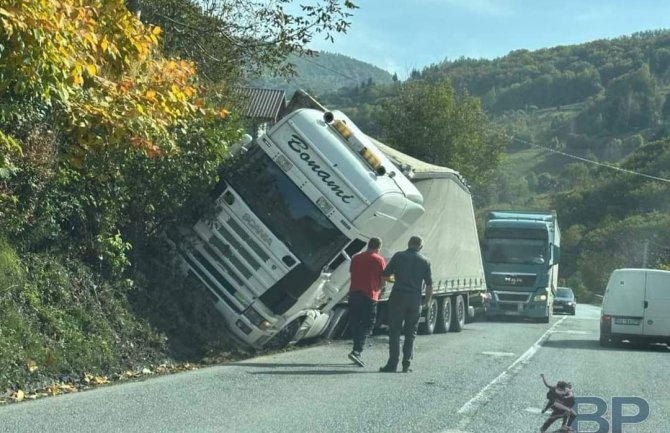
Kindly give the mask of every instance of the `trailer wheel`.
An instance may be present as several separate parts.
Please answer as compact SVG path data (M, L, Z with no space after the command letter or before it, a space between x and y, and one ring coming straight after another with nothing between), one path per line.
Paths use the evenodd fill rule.
M465 324L465 317L466 313L465 308L465 302L462 295L457 295L453 304L452 321L450 329L451 332L461 332Z
M437 322L438 310L438 305L436 299L432 299L426 310L425 315L425 321L419 324L419 333L423 335L428 335L433 334Z
M452 307L451 298L447 296L447 297L442 298L438 304L438 310L437 321L435 329L435 333L444 333L448 332L451 324L452 311Z

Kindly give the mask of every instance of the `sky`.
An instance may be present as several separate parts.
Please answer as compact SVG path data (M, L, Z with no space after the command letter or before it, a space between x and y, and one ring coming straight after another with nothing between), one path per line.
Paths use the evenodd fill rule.
M568 45L627 35L640 31L670 28L670 0L353 0L359 9L354 10L350 28L346 34L335 34L335 43L324 41L317 35L311 49L343 54L380 67L405 79L414 68L418 70L446 59L453 60L463 57L493 59L517 49L533 50L561 45Z

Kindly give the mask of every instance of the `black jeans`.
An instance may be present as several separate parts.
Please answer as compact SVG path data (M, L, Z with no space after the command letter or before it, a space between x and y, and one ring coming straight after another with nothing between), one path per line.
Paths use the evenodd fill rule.
M418 324L422 309L421 301L422 297L421 293L416 293L405 291L393 291L390 296L388 305L389 311L389 359L387 365L395 368L398 364L400 349L400 336L402 331L405 337L403 348L403 364L409 364L413 355L413 345L417 330Z
M353 336L353 351L360 354L363 350L367 338L370 334L374 326L376 319L377 303L365 295L359 292L355 292L349 295L350 328Z
M550 426L556 421L562 418L563 419L562 426L571 426L575 418L575 417L571 412L557 409L554 409L543 425L540 430L544 432L549 429Z

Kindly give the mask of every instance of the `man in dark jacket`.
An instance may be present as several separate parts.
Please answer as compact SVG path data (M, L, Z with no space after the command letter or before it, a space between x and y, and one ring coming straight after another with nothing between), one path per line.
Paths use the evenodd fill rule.
M402 372L410 372L410 365L413 355L413 345L422 308L422 290L425 283L425 295L424 304L429 305L432 297L432 277L430 261L419 252L423 246L423 239L418 236L412 236L408 243L408 249L395 254L384 271L384 276L389 277L393 275L395 279L388 306L389 324L389 358L385 366L380 368L381 372L397 372L400 350L400 335L403 330L405 338L403 348Z
M348 356L354 363L361 367L366 366L361 357L367 337L372 330L376 319L376 306L384 280L383 275L385 260L379 253L382 243L379 238L374 237L369 240L367 251L357 254L352 258L350 266L351 281L349 297L350 328L353 335L353 349Z

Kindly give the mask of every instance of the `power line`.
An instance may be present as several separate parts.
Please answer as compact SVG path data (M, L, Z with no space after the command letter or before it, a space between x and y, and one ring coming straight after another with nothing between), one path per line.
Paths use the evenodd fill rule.
M670 179L655 176L626 169L608 164L574 155L534 143L512 136L507 136L512 140L551 152L557 154L592 164L614 170L659 181L663 182L670 183Z

